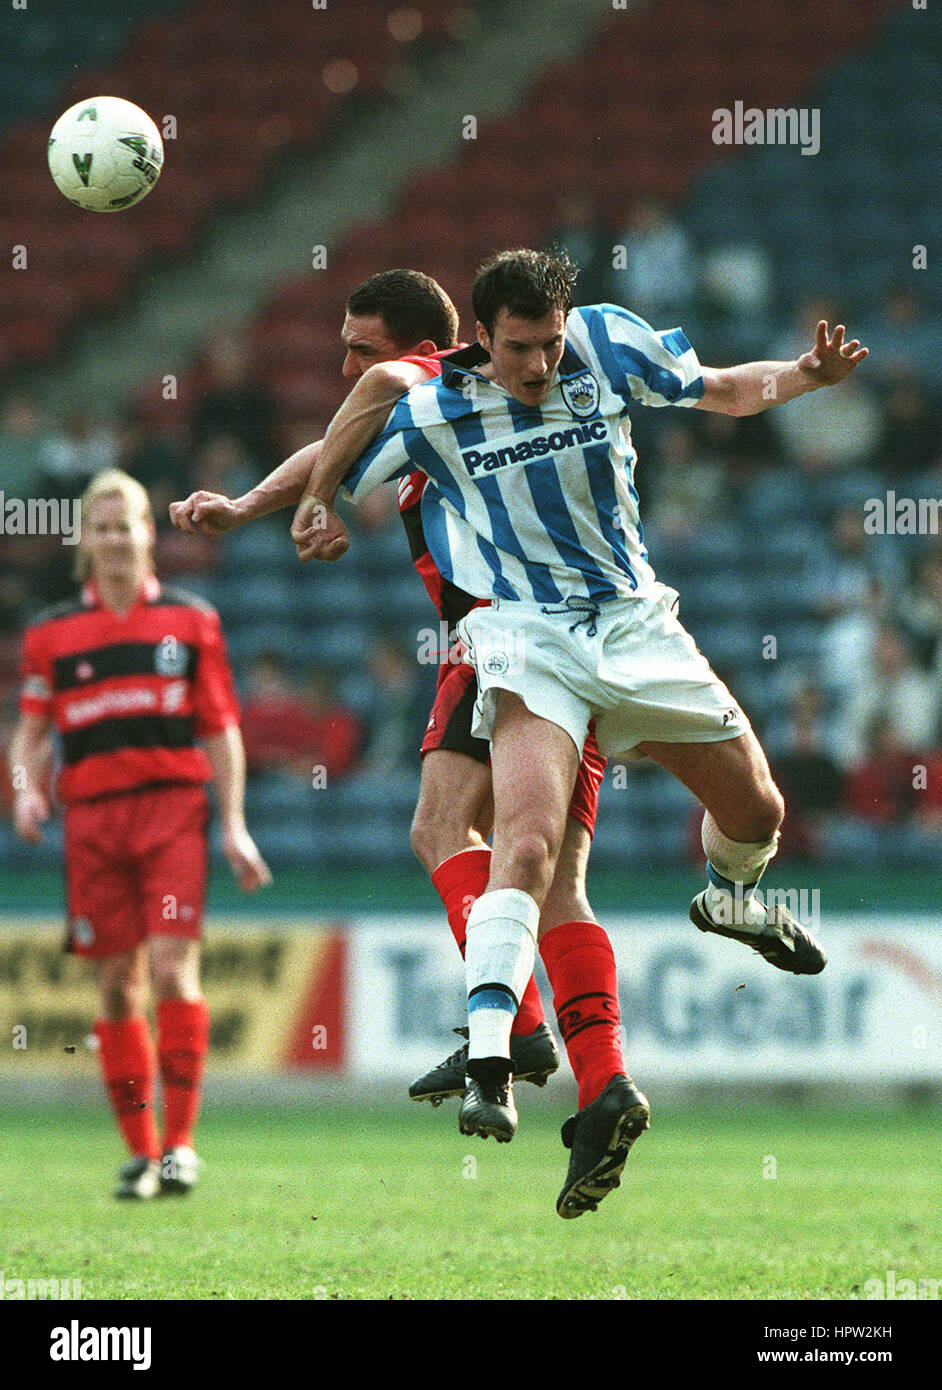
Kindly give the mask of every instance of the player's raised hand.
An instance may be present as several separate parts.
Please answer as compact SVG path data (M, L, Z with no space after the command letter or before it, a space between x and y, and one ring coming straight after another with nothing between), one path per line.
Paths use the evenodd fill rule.
M349 547L350 542L349 533L344 522L337 512L312 495L306 495L299 503L291 529L291 533L299 557L304 563L314 559L330 562L339 559Z
M242 515L236 503L224 495L203 490L198 490L182 501L171 503L169 509L170 517L173 524L186 533L216 537L237 527L242 523Z
M49 818L48 802L43 792L33 789L18 792L15 797L13 808L13 820L15 831L20 838L29 843L38 844L42 842L43 836L42 824Z
M259 852L248 831L243 828L238 830L224 831L222 839L223 849L239 887L243 892L250 893L270 884L272 880L271 872Z
M822 386L836 384L850 374L870 353L857 339L845 342L845 326L840 324L835 327L833 334L829 336L829 325L822 319L817 326L814 349L800 357L797 364L800 371L814 380L815 385Z

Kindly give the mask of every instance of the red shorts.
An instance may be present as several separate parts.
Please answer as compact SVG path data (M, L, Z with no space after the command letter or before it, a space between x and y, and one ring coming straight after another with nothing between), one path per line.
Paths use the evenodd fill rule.
M131 950L153 935L199 938L205 901L208 863L207 837L208 801L204 786L182 784L142 789L67 806L64 819L69 928L68 949L82 956L103 957Z
M473 668L463 662L451 659L441 663L435 697L421 748L421 756L438 749L461 752L483 764L490 763L490 746L487 740L473 737L470 731L477 686ZM589 729L568 814L585 826L590 834L594 834L599 792L606 763L597 746L594 731L594 722L590 722Z

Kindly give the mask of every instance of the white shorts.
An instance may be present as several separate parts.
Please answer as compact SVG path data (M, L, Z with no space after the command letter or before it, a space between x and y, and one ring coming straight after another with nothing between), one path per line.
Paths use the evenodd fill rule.
M490 607L475 608L460 621L457 630L477 675L478 693L472 726L474 736L491 739L498 689L516 692L531 712L565 729L581 753L590 719L595 718L598 747L607 758L627 753L641 742L713 742L738 737L750 727L746 717L677 618L678 592L656 581L646 595L594 604L585 599L570 599L564 604L540 605L533 602L495 600Z

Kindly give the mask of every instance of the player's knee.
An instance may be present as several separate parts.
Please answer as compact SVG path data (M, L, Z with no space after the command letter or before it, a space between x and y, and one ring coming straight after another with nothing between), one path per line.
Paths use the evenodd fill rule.
M157 999L183 999L193 997L198 993L196 976L197 968L190 956L170 951L152 953L149 963L151 986Z
M445 860L458 853L483 843L481 838L469 823L466 816L460 812L449 812L443 807L427 807L420 802L412 822L410 838L413 851L430 875Z
M768 785L763 790L763 794L757 811L759 831L756 840L772 840L780 829L784 819L785 811L784 797L773 781L769 780Z
M515 837L508 855L508 867L514 882L543 901L552 881L558 847L553 844L550 836L538 830L529 830Z
M432 873L440 861L435 857L438 847L438 837L434 821L421 804L417 808L412 822L410 835L412 850L428 873Z
M765 843L775 839L784 819L785 805L783 796L772 780L768 780L752 789L752 793L742 804L734 825L726 830L731 839L747 843Z
M140 981L118 976L103 982L101 990L102 1007L105 1018L111 1022L123 1022L143 1011L145 1000L145 989Z

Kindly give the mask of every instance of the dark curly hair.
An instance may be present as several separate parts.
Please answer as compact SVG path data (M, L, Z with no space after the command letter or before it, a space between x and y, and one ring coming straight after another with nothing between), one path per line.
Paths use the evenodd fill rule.
M503 309L525 318L538 319L557 309L567 316L572 306L574 284L579 270L564 251L541 251L525 248L518 248L497 253L484 262L477 272L472 290L472 304L476 318L492 336L498 313Z

